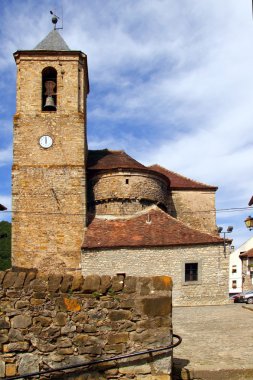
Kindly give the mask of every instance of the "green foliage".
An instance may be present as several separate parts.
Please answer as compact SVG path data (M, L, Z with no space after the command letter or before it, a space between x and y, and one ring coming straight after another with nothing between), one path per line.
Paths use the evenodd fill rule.
M93 297L97 299L99 299L102 295L102 293L98 291L94 291L92 294L92 298Z
M6 221L1 221L0 224L0 270L4 270L10 268L11 266L11 223L10 223ZM4 236L7 235L6 237Z

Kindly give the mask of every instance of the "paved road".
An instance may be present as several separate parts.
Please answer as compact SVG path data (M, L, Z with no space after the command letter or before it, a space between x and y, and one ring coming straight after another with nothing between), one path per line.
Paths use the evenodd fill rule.
M175 373L181 372L182 379L243 379L253 379L253 309L251 304L246 310L246 305L238 304L231 304L220 306L174 307L173 312L173 332L179 335L183 338L183 342L174 351L174 362L177 369ZM180 378L177 374L174 379Z

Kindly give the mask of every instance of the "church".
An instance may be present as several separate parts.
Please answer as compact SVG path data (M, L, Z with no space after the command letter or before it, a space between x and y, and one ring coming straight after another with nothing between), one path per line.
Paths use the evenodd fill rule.
M13 55L17 66L17 79L16 112L14 116L13 161L12 177L13 181L12 264L15 269L34 269L47 274L54 273L83 274L143 276L168 275L173 278L173 299L175 305L220 304L227 302L228 288L228 258L224 252L224 241L219 236L216 225L215 204L216 187L195 181L155 164L148 167L137 161L125 152L107 149L99 150L88 150L86 127L86 99L89 92L87 57L83 52L70 49L57 30L53 29L33 50L17 50Z

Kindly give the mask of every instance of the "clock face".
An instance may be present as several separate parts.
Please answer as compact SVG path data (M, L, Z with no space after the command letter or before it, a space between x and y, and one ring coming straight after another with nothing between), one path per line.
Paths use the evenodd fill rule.
M41 147L46 149L51 147L53 143L53 141L51 137L47 135L43 135L45 136L41 136L39 140L39 143Z

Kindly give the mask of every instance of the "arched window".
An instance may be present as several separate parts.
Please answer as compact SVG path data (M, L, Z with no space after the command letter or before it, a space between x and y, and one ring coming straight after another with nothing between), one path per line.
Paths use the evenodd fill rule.
M42 111L56 111L57 107L57 72L54 68L50 67L48 67L42 70Z

